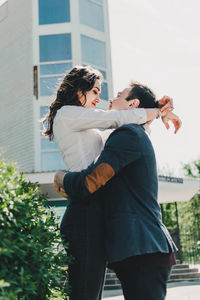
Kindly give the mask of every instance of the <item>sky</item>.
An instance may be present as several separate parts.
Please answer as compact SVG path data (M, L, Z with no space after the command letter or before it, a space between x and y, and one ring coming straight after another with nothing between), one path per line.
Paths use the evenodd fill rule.
M108 0L109 10L110 36L114 91L114 95L125 87L132 79L143 83L149 86L154 92L159 100L163 95L168 95L173 98L175 110L173 111L182 119L182 127L176 135L173 132L173 128L167 131L160 120L156 120L152 125L151 139L155 150L159 172L165 175L184 176L182 165L189 163L200 158L200 48L200 20L199 16L200 6L199 0L169 0L165 1L155 0Z

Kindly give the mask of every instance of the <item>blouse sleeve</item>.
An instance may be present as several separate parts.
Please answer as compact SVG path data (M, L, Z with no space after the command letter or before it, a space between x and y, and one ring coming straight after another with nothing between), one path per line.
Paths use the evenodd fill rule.
M73 131L80 131L89 129L94 128L103 129L116 128L122 125L132 123L140 125L146 123L147 117L145 109L141 108L126 110L104 110L100 109L86 108L75 106L63 106L57 113L57 120L59 119L65 122L67 122L70 127Z

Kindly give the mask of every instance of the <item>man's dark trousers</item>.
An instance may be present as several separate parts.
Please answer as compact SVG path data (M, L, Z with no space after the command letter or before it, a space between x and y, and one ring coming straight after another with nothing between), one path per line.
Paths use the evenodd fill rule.
M154 265L150 260L152 255L150 253L149 261L149 265L144 263L137 263L137 257L131 257L116 263L112 263L112 268L116 274L121 283L123 291L124 296L126 300L135 300L133 299L142 300L164 300L166 295L166 283L169 277L171 271L171 267L166 267Z
M72 172L65 175L63 184L66 192L70 195L76 197L87 197L92 194L96 195L104 201L104 213L106 252L107 259L109 263L113 263L120 262L128 258L148 254L161 253L169 255L177 249L172 239L162 221L160 207L157 201L158 184L156 163L154 151L151 143L147 135L142 127L134 124L128 124L116 129L110 136L106 143L103 151L97 161L86 169L80 172ZM149 272L145 271L147 279L144 287L144 268L139 270L141 275L136 276L137 272L129 273L128 278L121 275L122 271L116 271L123 285L129 280L130 284L126 286L126 293L132 294L133 278L137 278L136 288L143 286L144 290L140 288L140 293L144 292L150 296L135 298L135 300L162 300L165 294L166 284L169 273L169 267L155 266L151 266L157 268L154 274L152 268L148 268ZM154 285L157 287L154 294ZM153 281L150 285L146 283ZM152 285L152 289L147 287Z

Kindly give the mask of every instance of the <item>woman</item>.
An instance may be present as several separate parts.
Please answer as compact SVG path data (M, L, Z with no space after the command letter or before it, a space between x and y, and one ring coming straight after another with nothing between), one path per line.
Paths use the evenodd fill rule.
M50 111L43 121L48 120L48 128L43 132L51 140L55 137L65 163L67 167L70 171L78 171L87 167L91 162L95 160L102 150L104 145L102 132L94 128L104 129L117 127L127 123L143 124L159 116L159 109L131 109L138 106L137 100L132 100L128 101L121 99L115 108L120 110L111 110L107 111L94 109L99 101L99 95L101 91L101 86L102 78L101 73L89 67L75 67L67 73L57 92L57 98L50 106ZM106 264L104 254L102 213L102 209L97 199L91 203L88 199L81 202L74 199L69 204L65 214L61 223L61 232L65 241L69 242L70 246L68 252L72 254L75 258L75 262L69 267L69 282L72 287L71 300L93 300L100 299L105 271Z

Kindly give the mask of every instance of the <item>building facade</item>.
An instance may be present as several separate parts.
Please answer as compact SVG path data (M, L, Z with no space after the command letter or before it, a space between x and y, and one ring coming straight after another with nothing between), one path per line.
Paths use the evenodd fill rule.
M1 40L0 51L1 55L0 60L1 66L0 81L3 88L0 92L0 124L1 128L0 137L0 144L4 152L4 156L18 162L20 171L31 173L48 172L66 168L64 164L55 141L51 143L41 134L42 126L39 120L47 113L49 104L54 100L57 87L67 71L75 65L91 65L101 71L104 77L101 96L102 101L101 106L107 108L107 100L112 96L112 77L107 0L17 0L0 1L0 34Z
M53 178L56 170L66 168L63 162L55 141L51 144L41 133L42 127L40 121L47 111L49 104L54 100L56 89L68 69L75 65L92 65L101 71L104 76L101 98L101 106L107 109L107 100L112 97L112 78L108 10L107 0L6 0L0 0L0 104L0 149L4 156L17 162L20 170L26 173L29 180L40 182L42 192L48 193L51 204L57 207L57 214L62 215L67 203L53 190ZM158 197L160 202L188 201L197 189L197 183L185 180L181 182L168 182L160 179Z

